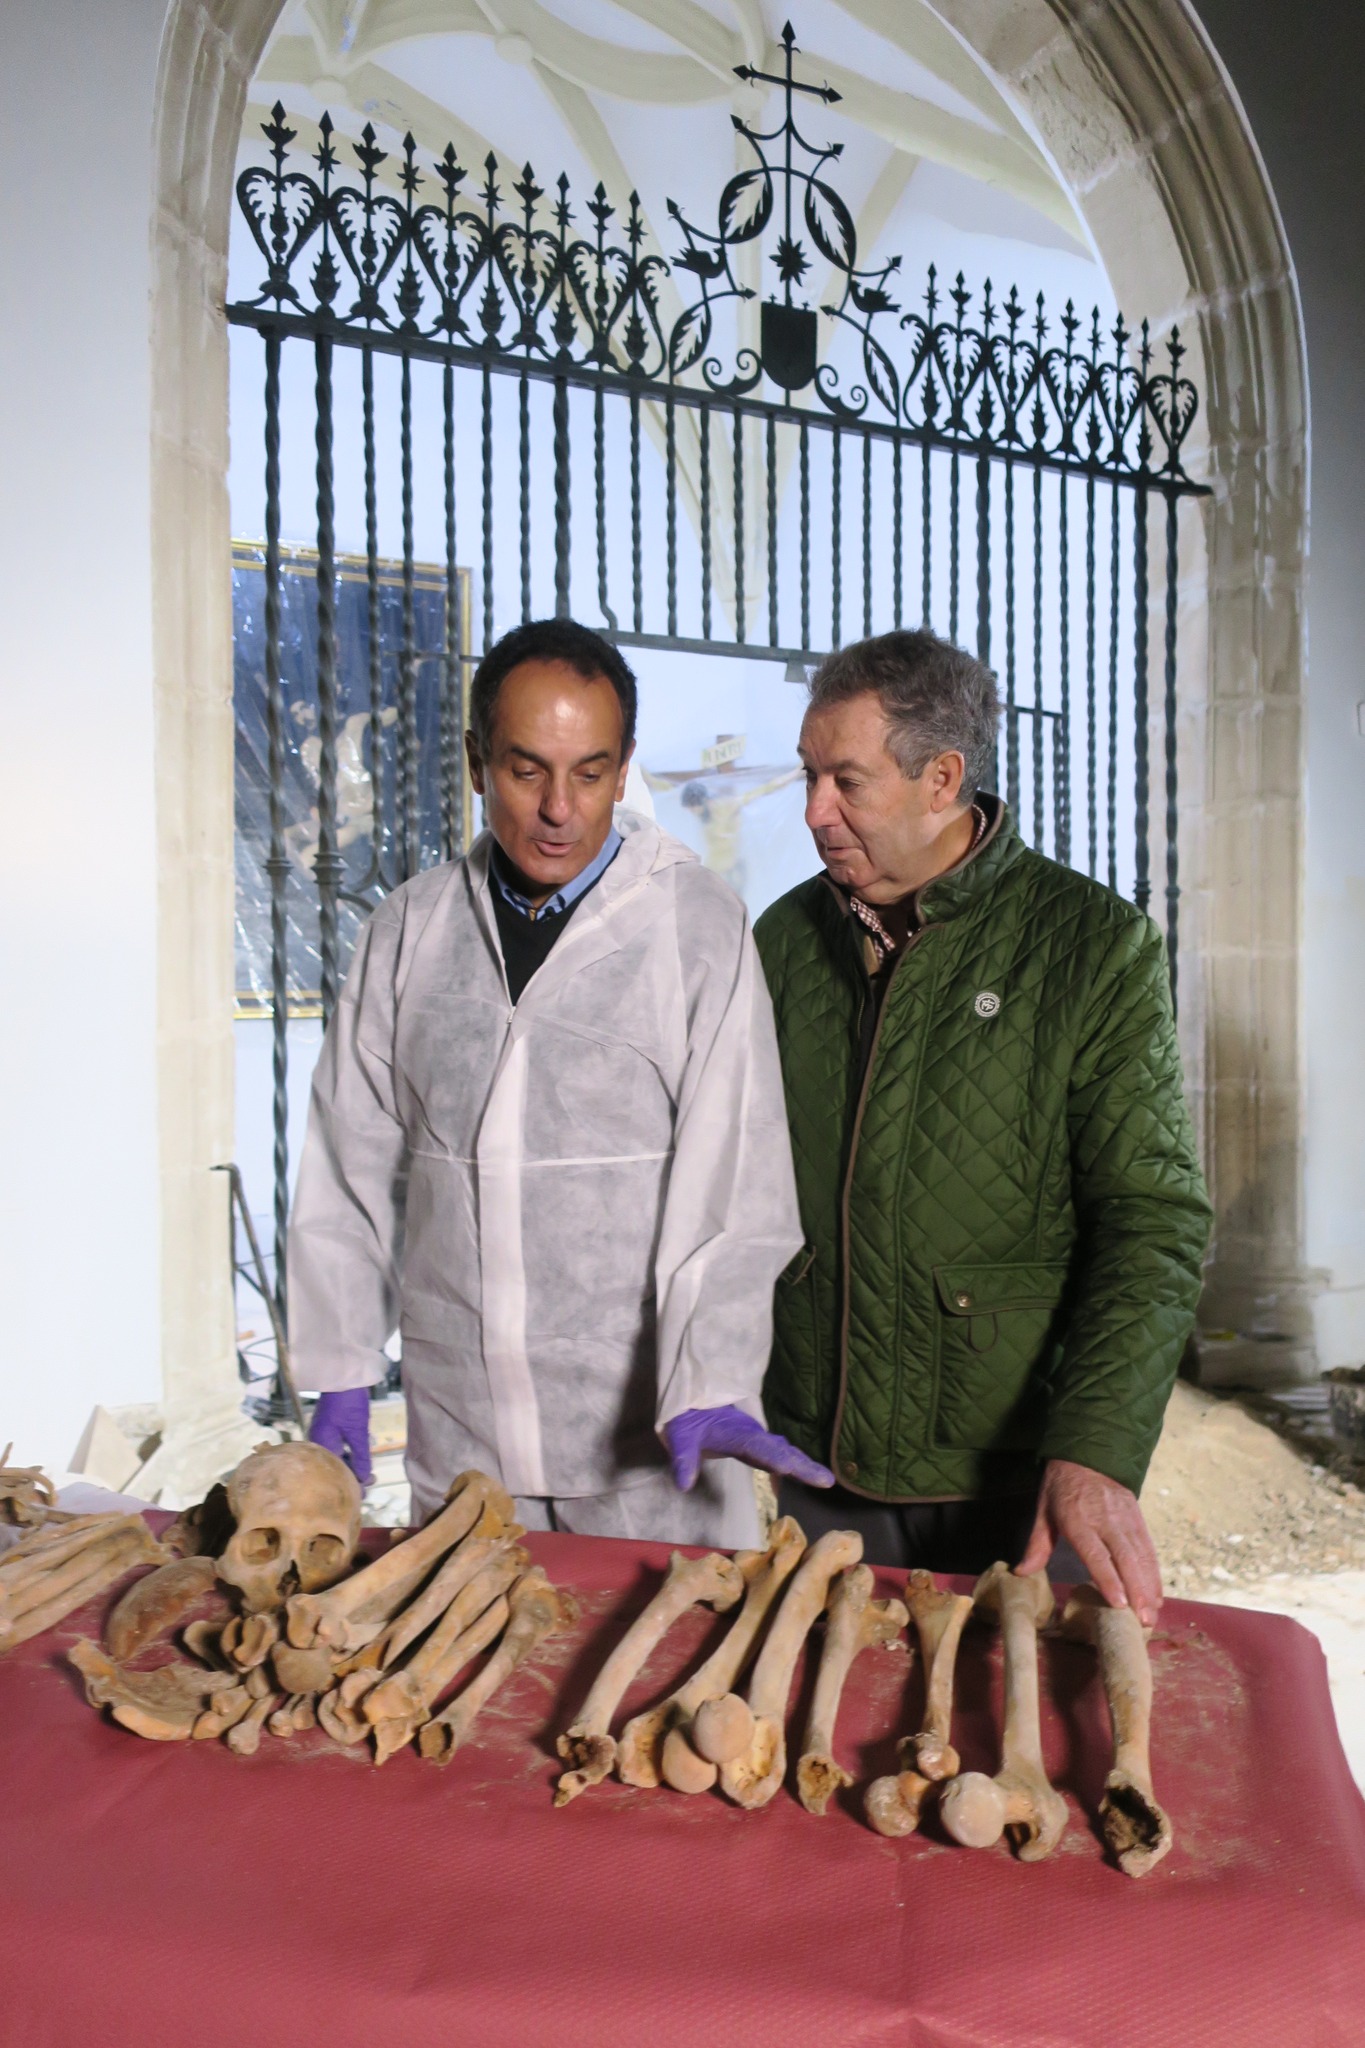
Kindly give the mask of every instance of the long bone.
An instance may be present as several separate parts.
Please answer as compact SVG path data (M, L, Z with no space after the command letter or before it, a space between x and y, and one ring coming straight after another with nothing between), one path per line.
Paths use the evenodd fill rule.
M167 1555L139 1516L102 1516L83 1529L60 1532L50 1543L43 1540L45 1532L23 1540L0 1558L0 1589L12 1614L22 1614L37 1604L44 1604L85 1573L91 1561L118 1547L136 1552L136 1560L163 1561Z
M914 1569L907 1578L906 1598L910 1616L915 1624L925 1676L924 1728L900 1742L901 1771L872 1781L864 1796L864 1810L871 1826L886 1837L900 1838L917 1829L925 1799L934 1783L955 1777L961 1762L950 1740L955 1661L962 1630L973 1604L971 1597L939 1590L931 1573Z
M813 1623L824 1608L834 1576L862 1559L862 1538L852 1531L829 1531L803 1557L755 1664L746 1702L731 1693L700 1707L694 1722L694 1746L703 1758L719 1766L722 1790L746 1809L761 1807L776 1794L786 1773L785 1713L796 1663Z
M497 1482L480 1473L465 1473L453 1483L444 1508L427 1525L391 1546L370 1565L322 1593L294 1595L287 1604L287 1636L296 1648L310 1648L318 1639L343 1653L358 1649L374 1638L444 1556L472 1532L487 1506L510 1525L513 1515L511 1499Z
M428 1638L405 1667L386 1676L365 1696L362 1711L367 1722L376 1729L377 1759L381 1762L397 1747L401 1747L430 1716L433 1706L472 1656L494 1639L509 1618L505 1594L529 1560L526 1551L515 1550L487 1564L453 1599ZM471 1640L481 1617L496 1615L494 1623L478 1627L479 1641Z
M503 1592L470 1625L452 1647L447 1664L433 1681L418 1707L411 1714L391 1716L373 1724L376 1763L380 1764L407 1744L430 1719L432 1706L462 1669L501 1635L509 1621L510 1608L507 1596Z
M623 1782L646 1789L658 1786L661 1779L680 1791L701 1792L716 1782L717 1768L699 1757L691 1746L687 1732L701 1704L731 1691L745 1669L770 1610L805 1549L805 1536L793 1519L784 1517L772 1526L767 1551L737 1553L735 1562L745 1581L744 1604L719 1645L693 1676L661 1705L632 1719L623 1731L618 1744L617 1771Z
M610 1721L627 1688L678 1616L695 1604L704 1603L723 1613L736 1604L744 1592L744 1577L734 1561L715 1552L692 1560L674 1551L664 1584L608 1657L575 1722L558 1739L558 1752L571 1766L559 1779L555 1795L555 1806L563 1806L608 1775L616 1759L617 1747L609 1732Z
M120 1530L74 1554L50 1572L35 1571L14 1588L0 1581L0 1649L11 1648L49 1629L110 1588L139 1562L163 1562L165 1554L139 1517L130 1517Z
M1063 1611L1063 1634L1091 1643L1097 1649L1114 1742L1114 1753L1099 1811L1106 1842L1123 1872L1134 1877L1146 1875L1168 1852L1174 1840L1170 1820L1154 1796L1150 1763L1152 1677L1145 1632L1131 1608L1111 1609L1092 1585L1077 1586Z
M188 1741L218 1679L216 1675L198 1666L175 1662L147 1672L130 1672L89 1639L77 1639L66 1655L85 1680L86 1699L94 1706L108 1706L115 1721L142 1738L159 1741Z
M439 1764L447 1764L466 1739L474 1721L484 1705L550 1633L574 1625L580 1612L574 1598L551 1584L538 1567L521 1576L507 1597L510 1617L506 1631L491 1658L444 1712L427 1722L418 1733L420 1755Z
M870 1783L864 1796L864 1809L870 1825L879 1833L890 1838L899 1838L914 1832L919 1823L924 1800L933 1788L930 1780L911 1770L904 1769L899 1773L882 1777Z
M1037 1631L1051 1616L1054 1604L1050 1586L1042 1573L1020 1577L999 1561L976 1584L974 1599L984 1613L998 1615L1003 1632L1005 1709L1001 1769L993 1779L972 1771L951 1779L941 1796L940 1813L946 1830L963 1846L990 1847L1008 1829L1021 1861L1039 1861L1052 1852L1067 1825L1067 1805L1046 1779L1041 1750Z
M459 1594L490 1565L506 1559L509 1553L526 1558L515 1548L526 1531L517 1523L506 1524L496 1509L486 1508L472 1531L446 1559L429 1584L413 1602L394 1617L378 1640L380 1669L389 1670L418 1638L435 1623L448 1613Z
M930 1571L912 1570L907 1581L907 1605L917 1632L925 1678L924 1728L901 1744L903 1768L932 1782L953 1778L960 1770L960 1759L950 1740L955 1662L962 1631L973 1605L972 1597L939 1590Z
M842 1692L853 1662L864 1648L891 1644L910 1620L907 1608L899 1599L873 1600L874 1575L867 1565L857 1565L839 1574L830 1597L825 1637L801 1755L797 1767L797 1789L802 1804L812 1815L823 1816L833 1792L852 1783L852 1776L839 1765L833 1753L835 1728Z

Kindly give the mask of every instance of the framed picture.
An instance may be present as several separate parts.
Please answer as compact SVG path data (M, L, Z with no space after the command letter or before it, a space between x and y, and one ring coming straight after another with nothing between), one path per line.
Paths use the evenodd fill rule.
M373 634L369 562L365 556L336 556L336 835L343 866L338 908L343 971L368 911L405 875L466 850L472 834L472 802L463 754L470 674L469 571L456 571L453 667L447 649L447 573L431 563L413 567L409 632L402 561L377 561ZM283 811L288 1015L319 1015L318 892L313 870L319 842L318 806L321 754L317 681L317 552L290 546L281 550L280 682L282 701L282 760L277 795ZM236 935L236 1015L249 1018L271 1015L271 767L267 711L264 542L235 539L232 545L234 649Z

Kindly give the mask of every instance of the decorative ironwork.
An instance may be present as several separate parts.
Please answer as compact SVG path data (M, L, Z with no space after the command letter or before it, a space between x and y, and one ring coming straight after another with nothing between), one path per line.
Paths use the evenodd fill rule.
M1148 326L1083 324L1070 301L1053 332L1041 296L1029 308L1013 288L1000 300L988 279L977 300L960 273L946 293L931 265L919 310L901 310L899 256L861 268L856 225L830 174L844 145L808 141L795 114L800 95L831 105L839 94L794 76L795 42L787 25L782 74L737 67L741 80L782 90L782 120L770 131L731 117L754 159L722 188L713 230L696 226L672 200L667 207L684 243L671 261L650 250L637 194L620 222L600 183L578 219L564 175L548 195L528 163L508 193L490 154L477 192L451 146L425 166L409 133L394 169L402 197L380 185L380 168L391 161L368 123L345 171L329 114L309 171L289 155L297 136L279 103L263 128L272 162L244 170L236 185L241 212L267 270L257 294L228 308L234 321L350 338L448 362L468 360L554 378L559 386L621 377L643 395L696 403L709 396L792 411L794 394L809 394L801 409L939 447L1018 456L1053 467L1197 490L1182 466L1198 395L1181 368L1185 348L1173 327L1158 368ZM781 290L760 303L760 348L738 348L727 366L711 350L719 306L756 297L734 272L735 252L762 239L780 224L770 256ZM817 309L796 300L819 256L833 272L826 321L855 337L860 379L845 389L836 366L820 358ZM661 288L666 277L695 294L665 329Z
M1184 468L1198 403L1180 338L1064 310L929 273L917 305L907 305L899 258L869 265L835 180L843 145L810 141L801 123L838 93L796 75L790 26L778 69L736 74L781 96L775 127L733 117L746 159L720 192L710 228L668 203L679 244L670 258L651 246L637 195L618 213L601 185L576 208L565 176L547 192L528 165L510 182L490 155L479 178L446 151L423 161L411 134L390 154L370 126L344 146L324 113L310 158L278 103L263 129L270 157L238 177L239 209L265 276L226 313L264 342L264 813L254 851L268 883L276 1317L285 1326L283 1245L288 1213L288 1013L300 860L283 801L289 755L283 670L281 350L308 348L314 365L316 546L316 843L312 860L323 1015L332 1010L357 921L387 889L462 846L466 812L460 743L472 594L456 564L457 491L484 641L549 602L566 615L576 599L625 645L776 660L797 677L845 634L920 621L974 634L979 657L1001 661L1004 718L998 783L1032 845L1153 899L1153 750L1164 773L1165 913L1173 983L1179 926L1177 648L1180 502L1206 491ZM363 632L338 603L336 449L346 449L334 351L359 352L365 595ZM441 563L418 579L414 464L420 403L440 445ZM398 358L382 452L397 468L401 561L381 566L376 358ZM337 797L343 739L352 776L371 777L369 851L348 850ZM1164 570L1164 674L1152 688L1153 602ZM438 646L419 645L418 621L438 585L445 598ZM552 494L552 540L535 541L539 501ZM1166 549L1149 543L1149 515L1164 506ZM757 251L771 290L746 282ZM817 266L831 279L813 306Z

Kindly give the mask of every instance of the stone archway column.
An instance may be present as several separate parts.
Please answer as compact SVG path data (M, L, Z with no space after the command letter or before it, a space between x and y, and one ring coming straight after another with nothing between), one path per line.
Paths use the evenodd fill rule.
M168 12L159 68L153 166L152 487L159 959L158 978L160 1225L164 1431L161 1445L138 1479L139 1492L193 1498L263 1435L242 1417L230 1275L227 1177L211 1169L233 1157L233 767L226 289L228 235L236 155L247 88L282 0L176 0Z
M1312 1274L1304 1264L1303 1154L1305 1119L1301 990L1308 413L1306 359L1297 291L1279 212L1237 97L1192 9L1176 0L934 0L938 12L990 67L1055 163L1089 228L1123 307L1151 319L1157 338L1178 322L1201 395L1203 458L1215 495L1183 523L1179 677L1182 903L1180 982L1188 1085L1217 1214L1201 1326L1238 1335L1217 1349L1241 1378L1312 1369ZM1161 731L1153 725L1154 825L1160 822ZM1162 900L1158 835L1153 910ZM1152 647L1159 651L1164 620L1152 618Z

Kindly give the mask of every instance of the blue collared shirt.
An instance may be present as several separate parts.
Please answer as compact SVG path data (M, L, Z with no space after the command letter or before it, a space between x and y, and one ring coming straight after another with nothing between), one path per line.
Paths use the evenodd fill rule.
M503 872L501 849L495 844L490 864L490 877L505 902L533 922L546 915L563 913L594 885L614 859L623 842L620 834L612 827L598 855L583 870L542 903L534 905L509 884Z

